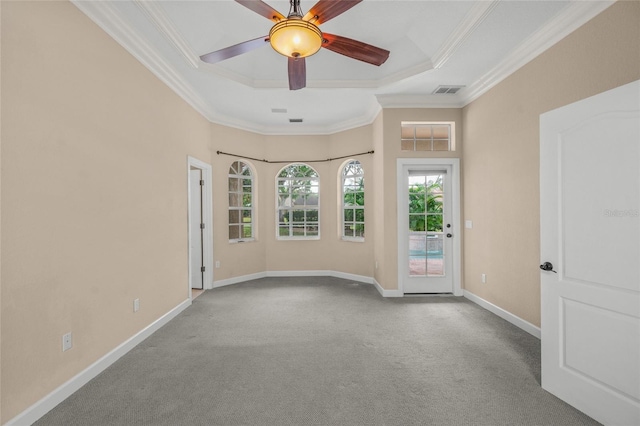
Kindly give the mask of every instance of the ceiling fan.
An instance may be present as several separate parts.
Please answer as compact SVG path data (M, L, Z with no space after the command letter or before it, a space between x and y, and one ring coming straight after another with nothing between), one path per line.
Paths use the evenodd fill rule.
M201 61L213 64L259 48L269 42L275 51L288 57L288 73L290 90L297 90L306 87L306 65L305 58L314 54L322 47L351 58L379 66L387 60L390 52L386 50L365 43L340 36L321 32L318 26L345 12L363 0L320 0L304 15L300 7L300 0L290 0L290 10L287 18L261 0L234 0L238 3L276 23L268 35L247 41L200 56Z

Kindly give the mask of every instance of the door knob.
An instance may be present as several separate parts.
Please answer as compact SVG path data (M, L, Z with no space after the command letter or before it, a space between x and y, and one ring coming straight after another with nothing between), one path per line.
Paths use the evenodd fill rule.
M540 265L540 269L545 271L549 271L554 273L558 273L554 270L553 271L553 267L552 263L548 262L544 262L544 263Z
M451 233L447 233L446 236L447 238L451 238L452 236L452 234Z

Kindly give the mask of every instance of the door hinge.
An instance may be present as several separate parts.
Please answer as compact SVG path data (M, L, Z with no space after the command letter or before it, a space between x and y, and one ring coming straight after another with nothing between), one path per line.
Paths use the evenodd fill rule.
M204 186L204 180L200 180L200 184L199 182L200 186Z
M205 229L205 224L203 223L200 224L200 229Z
M202 266L201 268L201 272L205 272L205 266Z

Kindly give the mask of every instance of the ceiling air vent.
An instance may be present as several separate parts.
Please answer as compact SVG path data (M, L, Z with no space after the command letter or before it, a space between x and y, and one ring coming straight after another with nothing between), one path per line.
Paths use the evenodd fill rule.
M285 108L272 108L271 111L273 113L287 113L287 109Z
M301 118L290 118L289 121L291 123L302 123L303 121L303 119Z
M434 94L455 94L461 89L466 86L454 86L448 85L450 86L440 86L435 89L433 93Z

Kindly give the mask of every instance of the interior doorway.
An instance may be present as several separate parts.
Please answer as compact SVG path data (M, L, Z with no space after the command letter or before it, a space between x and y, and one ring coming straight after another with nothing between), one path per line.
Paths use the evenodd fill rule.
M211 171L210 165L192 157L188 157L188 269L188 296L191 300L205 290L212 288L213 278L212 216Z

